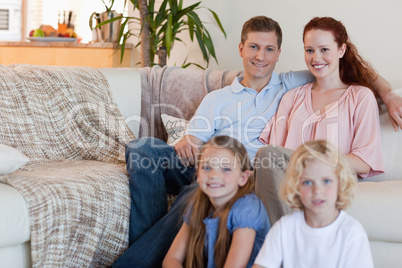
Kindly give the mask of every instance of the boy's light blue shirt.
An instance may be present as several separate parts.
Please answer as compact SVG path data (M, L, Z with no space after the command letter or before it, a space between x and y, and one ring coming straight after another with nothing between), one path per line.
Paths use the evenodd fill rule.
M248 152L252 163L258 149L263 145L258 139L260 134L270 119L276 112L283 95L290 90L315 80L314 76L308 71L291 71L287 73L277 73L273 72L269 83L258 93L255 89L246 88L240 84L242 77L237 77L230 86L214 91L206 95L197 110L190 122L186 135L192 135L205 142L215 136L222 135L228 135L242 142Z

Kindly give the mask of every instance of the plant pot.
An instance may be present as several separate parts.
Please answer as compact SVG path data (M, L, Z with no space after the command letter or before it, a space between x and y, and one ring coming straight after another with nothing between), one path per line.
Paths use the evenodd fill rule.
M121 27L121 19L114 21L105 25L101 26L101 30L104 42L111 42L116 43L118 42L119 34ZM104 12L100 14L101 23L102 22L118 17L123 15L122 14L115 11L112 11L108 12Z
M123 19L119 19L101 26L100 29L96 31L97 38L95 39L99 42L108 42L117 43L119 38L119 34L121 27L121 20ZM92 20L95 19L96 21L96 25L112 19L118 17L122 17L122 14L115 11L109 11L111 12L96 13L95 11L90 17L89 23L91 30L95 30L92 26Z

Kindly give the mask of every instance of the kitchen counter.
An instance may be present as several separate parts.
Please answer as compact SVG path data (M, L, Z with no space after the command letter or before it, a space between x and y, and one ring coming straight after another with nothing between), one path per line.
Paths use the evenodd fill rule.
M17 42L0 42L0 64L6 65L16 63L21 63L39 65L79 66L89 66L98 68L107 67L133 67L133 62L132 58L133 54L133 44L126 44L123 60L124 61L120 62L120 50L117 50L117 44L97 42L91 43L63 42L43 42L39 41Z
M81 43L75 42L64 42L60 41L54 42L43 41L45 42L37 41L16 42L14 41L3 41L1 42L0 43L0 47L6 46L15 47L68 47L89 48L117 48L117 44L113 43L101 42ZM126 48L133 48L133 44L128 44L127 43ZM59 39L62 40L62 38Z

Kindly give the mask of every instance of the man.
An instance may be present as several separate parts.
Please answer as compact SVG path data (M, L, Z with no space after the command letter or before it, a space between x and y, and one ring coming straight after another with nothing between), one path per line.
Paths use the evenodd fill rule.
M230 135L243 143L252 159L262 144L258 138L265 125L276 111L283 94L289 90L312 81L314 78L308 71L292 72L281 74L273 72L281 52L282 33L279 24L275 21L264 16L258 16L250 19L243 26L239 48L240 55L243 59L244 77L237 77L230 86L212 92L205 97L196 112L191 122L185 137L176 145L174 149L162 141L152 138L145 138L134 140L127 146L126 155L127 170L130 176L130 188L132 203L130 221L130 249L125 253L114 263L112 267L156 267L160 266L165 255L179 228L186 197L197 184L193 183L195 171L194 164L201 145L214 136L221 135ZM402 122L399 117L402 113L402 100L395 98L394 94L385 80L380 77L376 82L376 89L379 94L388 105L390 111L394 112L400 126ZM178 193L182 190L170 212L165 216L167 210L166 193ZM156 165L146 166L140 166L137 160L146 158ZM190 187L183 187L191 183Z

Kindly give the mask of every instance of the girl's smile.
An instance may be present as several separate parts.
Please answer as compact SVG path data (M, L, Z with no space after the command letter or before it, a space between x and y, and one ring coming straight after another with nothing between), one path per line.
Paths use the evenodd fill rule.
M238 191L239 187L244 186L248 179L249 171L241 171L241 166L239 161L231 151L227 149L211 146L205 149L200 160L197 176L197 181L201 190L208 196L215 209L218 210L226 204Z

